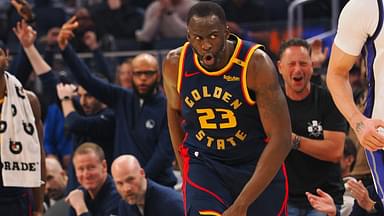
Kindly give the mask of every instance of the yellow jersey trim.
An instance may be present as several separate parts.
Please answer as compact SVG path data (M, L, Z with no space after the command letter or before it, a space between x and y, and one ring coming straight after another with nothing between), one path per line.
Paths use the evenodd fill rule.
M225 66L221 69L220 70L211 72L206 70L200 63L198 59L198 57L196 53L194 53L194 61L196 66L200 71L206 75L211 76L218 76L222 75L230 69L234 63L238 62L238 61L237 57L240 51L240 49L242 45L242 40L238 37L235 35L234 35L237 41L235 49L227 65Z
M245 66L243 68L241 75L242 76L241 81L242 82L241 84L243 95L247 103L252 106L256 104L256 101L251 99L251 98L248 91L247 82L247 70L251 59L255 50L263 46L259 44L256 44L249 50L246 56L245 62Z
M184 66L186 52L188 45L189 47L189 42L186 42L183 46L180 54L179 61L178 69L177 84L177 92L180 94L181 89L182 81Z
M199 211L200 216L201 215L214 216L221 216L221 214L215 211L209 210L201 210L203 211Z

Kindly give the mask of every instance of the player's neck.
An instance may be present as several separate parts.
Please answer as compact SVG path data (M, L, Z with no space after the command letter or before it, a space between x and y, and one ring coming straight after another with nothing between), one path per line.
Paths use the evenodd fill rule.
M220 63L219 68L224 68L229 62L232 56L235 49L235 45L236 45L233 41L227 40L225 46L224 52L222 57L223 61L221 61L221 65Z

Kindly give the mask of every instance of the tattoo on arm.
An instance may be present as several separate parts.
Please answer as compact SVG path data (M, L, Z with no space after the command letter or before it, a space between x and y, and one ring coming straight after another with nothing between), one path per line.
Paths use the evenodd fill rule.
M360 133L365 127L364 123L362 122L357 122L356 125L356 132Z

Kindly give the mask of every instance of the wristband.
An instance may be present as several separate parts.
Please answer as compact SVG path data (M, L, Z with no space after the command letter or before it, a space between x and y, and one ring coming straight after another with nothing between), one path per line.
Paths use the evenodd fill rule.
M301 141L301 137L297 135L296 134L292 143L292 149L296 149L295 150L299 149Z
M371 200L372 207L370 208L368 212L369 214L373 214L378 212L376 208L375 209L376 202L372 201Z
M63 101L66 101L71 100L71 97L66 95L67 96L65 96L59 100Z

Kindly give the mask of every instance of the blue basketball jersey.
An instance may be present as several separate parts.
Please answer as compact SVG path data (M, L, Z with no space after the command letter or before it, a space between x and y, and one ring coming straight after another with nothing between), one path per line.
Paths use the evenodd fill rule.
M229 38L236 43L235 49L226 66L217 71L208 71L200 64L197 56L188 42L182 48L179 65L177 89L180 95L182 104L182 115L184 118L183 128L187 135L184 141L185 146L199 151L215 159L225 162L235 164L258 159L264 148L266 143L266 135L261 122L255 99L255 93L247 88L247 84L246 80L248 64L255 50L261 47L261 45L257 45L243 40L233 35Z

